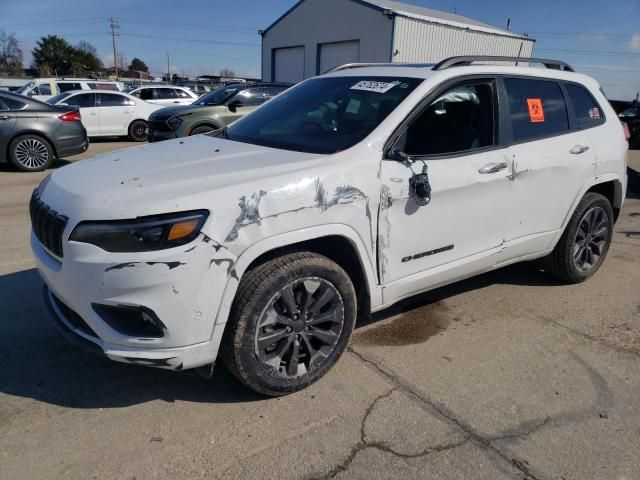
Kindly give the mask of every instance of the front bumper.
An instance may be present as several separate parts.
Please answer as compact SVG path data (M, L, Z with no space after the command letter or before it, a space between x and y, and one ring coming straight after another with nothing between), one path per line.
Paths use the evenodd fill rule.
M179 138L178 132L174 131L162 131L154 130L151 126L148 130L148 142L150 143Z
M32 233L31 244L38 269L46 285L45 302L61 331L77 343L117 361L177 370L198 367L215 361L224 324L214 325L220 302L234 259L223 249L203 235L187 246L162 251L128 254L106 252L93 245L64 241L64 259L56 258L43 247ZM114 326L95 309L95 304L117 307L143 307L154 312L161 321L164 331L161 337L147 337L133 336Z

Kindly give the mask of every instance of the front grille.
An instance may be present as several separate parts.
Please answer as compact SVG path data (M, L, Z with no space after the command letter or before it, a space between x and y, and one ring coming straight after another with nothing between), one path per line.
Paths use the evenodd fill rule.
M150 120L149 123L149 129L161 132L164 132L171 131L170 127L168 126L164 120Z
M60 214L46 205L39 197L37 188L32 195L29 206L32 226L34 232L39 241L43 244L45 248L58 257L63 258L62 239L62 234L67 224L68 218Z

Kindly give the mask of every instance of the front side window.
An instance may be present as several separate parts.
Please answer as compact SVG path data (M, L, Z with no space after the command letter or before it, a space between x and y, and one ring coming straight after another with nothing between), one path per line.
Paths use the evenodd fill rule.
M45 83L43 83L36 87L32 93L34 95L51 95L51 89L49 84Z
M57 87L59 91L60 92L64 92L76 90L81 90L82 88L80 83L66 82L57 82Z
M232 124L225 133L230 140L288 150L315 153L333 153L350 148L371 133L424 79L413 78L349 76L345 77L321 77L308 80L282 93L256 111Z
M483 81L458 85L446 91L433 100L410 125L404 135L399 139L400 147L406 154L414 156L435 155L469 151L494 145L494 118L495 106L494 85L493 81Z
M186 91L179 89L175 89L174 91L177 97L180 98L192 98Z
M601 109L589 92L582 86L571 84L566 84L565 86L573 107L575 114L578 128L585 128L598 125L604 122L604 116Z
M236 85L232 85L230 86L222 87L213 91L203 96L194 103L196 105L222 105L226 100L230 98L234 95L239 91L239 87Z
M99 82L93 83L95 82L91 82L87 84L90 89L107 90L117 91L118 89L117 84Z
M504 82L507 93L514 141L523 141L562 133L569 130L569 124L566 104L560 87L556 82L543 80L515 78L505 78Z
M260 105L265 102L264 95L264 88L251 88L243 90L236 95L233 99L233 101L238 101L240 106L256 106Z
M96 101L96 96L92 92L88 94L81 94L72 96L64 102L71 106L76 106L80 108L94 108Z

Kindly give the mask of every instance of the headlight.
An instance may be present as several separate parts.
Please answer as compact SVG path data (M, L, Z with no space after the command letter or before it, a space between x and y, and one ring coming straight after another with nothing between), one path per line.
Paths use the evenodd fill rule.
M189 243L197 237L209 213L206 209L173 214L143 217L131 220L105 221L88 221L79 223L70 236L71 241L89 243L99 247L109 252L137 252L161 250L179 246Z
M181 118L179 117L172 117L166 122L171 129L171 130L175 131L181 124L183 122Z

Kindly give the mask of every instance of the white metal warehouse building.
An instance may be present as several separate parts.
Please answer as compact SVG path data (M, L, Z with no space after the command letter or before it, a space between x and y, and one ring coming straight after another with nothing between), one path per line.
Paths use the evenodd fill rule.
M262 77L264 81L296 82L327 71L335 66L355 62L436 63L445 58L458 55L496 55L530 57L533 51L534 39L462 16L389 0L301 0L262 32Z

